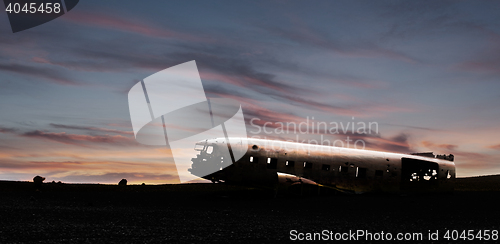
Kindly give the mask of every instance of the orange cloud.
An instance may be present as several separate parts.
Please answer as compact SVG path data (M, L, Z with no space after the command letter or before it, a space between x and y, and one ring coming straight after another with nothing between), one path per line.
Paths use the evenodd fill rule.
M65 132L53 133L55 132L45 132L38 130L34 130L36 131L26 132L21 136L36 138L45 139L55 141L66 144L77 145L89 142L98 143L120 144L137 145L138 143L132 138L127 137L120 135L114 135L92 136L88 135L68 134Z
M488 148L498 150L500 150L500 144L495 145L489 146L488 147Z
M452 151L456 150L457 147L458 149L458 145L448 144L441 144L437 145L431 142L427 141L422 141L422 145L423 145L428 148L435 148L446 149Z

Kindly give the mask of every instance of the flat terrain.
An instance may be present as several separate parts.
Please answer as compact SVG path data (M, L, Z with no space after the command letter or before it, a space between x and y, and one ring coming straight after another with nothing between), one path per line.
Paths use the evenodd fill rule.
M195 242L252 243L290 241L290 231L309 232L319 232L326 230L337 232L364 230L374 233L380 232L401 233L423 233L423 243L432 243L428 239L428 231L438 231L441 241L446 230L500 230L500 176L457 179L456 193L447 195L414 195L406 196L384 195L341 195L329 194L302 196L291 194L281 194L274 198L271 191L217 184L151 185L130 185L123 187L115 185L61 184L44 183L40 191L35 191L34 183L0 181L0 243L191 243ZM465 242L470 241L456 240L449 243Z

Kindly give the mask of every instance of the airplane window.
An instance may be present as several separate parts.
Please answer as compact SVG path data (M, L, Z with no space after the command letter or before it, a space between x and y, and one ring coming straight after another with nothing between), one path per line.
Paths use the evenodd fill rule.
M208 154L212 154L213 150L213 146L208 146L206 150L207 155Z
M323 164L322 166L322 170L327 171L331 170L330 169L330 165L326 164Z
M308 162L304 162L304 168L308 169L312 169L312 163Z
M286 161L285 165L288 167L294 167L294 161Z
M252 163L258 163L258 158L256 157L250 156L250 160L248 160Z
M348 167L345 167L339 166L339 171L342 173L348 173Z
M275 158L268 158L267 163L267 168L272 169L276 169L277 167L277 159Z
M359 178L366 178L366 173L367 169L365 168L363 168L357 167L356 177Z

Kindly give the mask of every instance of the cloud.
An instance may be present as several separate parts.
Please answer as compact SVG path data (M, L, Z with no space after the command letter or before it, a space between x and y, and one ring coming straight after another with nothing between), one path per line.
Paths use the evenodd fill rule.
M216 46L208 47L201 45L192 45L184 44L179 46L182 50L175 51L168 54L172 61L183 62L192 60L196 60L202 79L207 80L214 80L221 81L225 83L253 90L260 93L267 94L270 89L276 93L288 93L296 91L300 88L286 82L278 81L275 74L258 70L255 66L244 57L237 55L240 51L234 48L222 46Z
M383 124L391 126L394 126L407 128L420 130L429 131L439 131L441 130L426 127L414 126L407 125L403 125L388 123L383 123Z
M335 140L339 140L344 141L348 139L352 140L351 145L358 140L362 141L367 149L382 151L406 153L412 152L408 139L409 135L406 133L401 133L395 136L388 138L383 137L375 131L372 131L367 124L364 131L361 126L356 126L354 131L351 131L351 125L346 123L337 122L337 127L333 124L326 122L326 126L319 121L310 121L307 125L307 119L293 114L276 112L255 106L253 110L244 110L249 136L256 136L279 140L296 140L297 136L301 139L309 139L319 141L320 136L325 142L328 140L331 146ZM265 126L267 132L263 131Z
M488 36L486 45L483 46L483 51L478 53L471 60L460 63L454 66L455 69L461 71L463 70L471 72L490 74L496 75L500 75L500 35L489 31L482 31L487 33Z
M496 59L482 60L475 61L471 61L462 63L455 66L456 70L464 70L474 72L485 73L489 73L500 74L500 58Z
M289 102L300 107L306 107L337 115L360 116L360 112L348 107L345 107L332 104L328 104L316 101L309 99L305 99L298 96L294 96L283 94L278 95L273 97L283 98L284 102Z
M158 38L172 38L185 41L207 41L202 38L170 29L158 27L151 23L147 23L139 19L131 17L131 15L126 15L128 18L119 17L109 13L103 14L95 12L86 12L78 11L64 16L64 20L79 24L99 27L114 30L122 31Z
M38 78L43 78L51 81L58 84L67 85L79 85L77 83L65 75L59 72L52 69L47 69L30 66L17 64L0 64L0 70L18 74L23 75L27 75L32 76Z
M51 123L50 126L54 127L55 128L67 129L80 130L89 131L104 132L108 132L120 134L130 135L134 135L133 131L126 131L111 129L94 127L80 126L71 125L67 125Z
M344 135L344 137L348 137L354 142L360 140L364 142L366 149L389 152L400 153L408 153L413 152L409 143L410 134L404 133L400 133L392 137L387 138L383 137L379 134L371 132L366 134L361 134L349 132Z
M463 34L477 29L478 24L465 18L459 7L456 6L461 3L454 1L415 1L406 3L394 1L370 1L374 8L380 9L378 18L385 23L390 23L388 32L382 33L384 39L390 38L405 39L416 39L422 36L442 35L444 29L448 33L454 32L463 35Z
M136 142L131 131L125 131L102 128L92 127L76 126L57 124L51 124L51 126L55 128L71 129L80 130L102 132L108 132L121 134L123 135L111 135L107 134L101 135L91 135L69 134L65 132L48 132L37 130L25 132L21 132L17 129L11 128L0 127L0 133L10 133L18 136L25 137L42 139L54 141L70 145L88 146L93 143L108 144L121 145L119 146L131 145L135 146L142 145Z
M263 29L272 34L291 41L313 47L329 50L334 52L337 54L348 57L353 57L376 58L380 57L398 60L411 63L420 62L415 59L405 54L396 51L381 47L372 42L362 41L359 40L347 42L333 39L324 34L319 31L315 31L311 28L293 25L293 29L286 29L278 27L264 26L259 26Z
M12 175L20 174L25 175L21 178L15 180L29 180L35 175L40 175L46 177L48 182L53 180L58 181L80 183L110 183L114 184L118 183L121 179L126 178L129 183L158 183L162 184L169 183L180 183L173 163L165 163L165 161L158 163L115 161L111 159L100 161L96 161L83 159L78 161L68 160L55 161L51 160L43 161L40 159L36 161L20 161L19 158L0 159L1 178L12 178Z
M66 144L75 145L83 145L87 143L101 143L106 144L129 145L139 145L133 138L121 136L122 135L112 135L92 136L88 135L68 134L65 132L53 133L55 132L45 132L38 130L27 132L22 134L22 136L27 137L43 139L55 141Z
M286 104L308 109L315 111L321 111L330 114L359 117L374 114L380 115L381 113L394 112L407 112L413 110L410 108L404 108L391 105L387 105L372 103L368 104L342 105L331 104L318 101L323 101L321 91L317 91L314 97L315 100L304 98L313 93L306 89L287 87L285 91L281 92L276 88L253 87L249 89L265 95L268 100L274 99L275 100ZM263 101L264 100L257 100L255 95L249 94L249 90L241 89L230 85L234 85L235 84L226 80L224 76L219 76L217 80L230 84L229 86L220 83L204 85L205 91L209 94L225 97L232 98L243 103L247 103L248 105ZM254 84L248 83L244 83L248 86L253 86ZM332 94L328 94L328 97L331 98ZM202 78L206 77L202 72ZM299 90L301 94L298 94Z
M437 144L437 145L429 141L422 141L423 146L427 147L428 148L432 148L445 149L451 151L455 151L458 147L458 145L450 144Z
M0 133L13 133L17 132L17 129L13 128L9 128L0 126Z
M409 144L408 139L409 139L409 135L405 133L401 133L387 140L383 140L380 144L379 142L378 147L379 148L389 151L396 152L400 152L407 153L412 151Z
M489 146L487 148L498 150L500 150L500 144L495 145Z
M340 106L318 102L313 100L301 98L301 97L292 95L288 95L289 92L280 93L278 92L274 92L272 89L264 92L269 94L268 98L274 98L274 99L287 104L295 105L299 107L306 108L310 108L316 110L334 114L338 115L359 116L360 113L347 107ZM230 98L234 99L243 103L247 103L248 106L256 103L255 96L250 95L238 89L230 89L226 86L218 85L207 85L205 91L209 94Z
M88 164L92 164L92 163L77 161L35 161L8 161L4 160L0 162L0 167L3 169L23 169L27 170L28 169L33 170L52 169L57 168L61 170L64 169L71 169L71 168L75 169L75 166L83 166Z
M463 70L471 72L491 74L500 75L500 37L496 37L491 41L489 45L486 45L485 50L476 55L472 60L463 62L458 64L453 67L456 70L463 71Z
M274 100L300 107L338 115L361 116L369 113L390 112L398 111L398 108L372 104L366 105L343 105L330 103L323 99L321 92L310 87L306 87L279 79L277 75L272 72L263 71L262 67L271 68L276 67L286 73L299 73L304 72L309 78L321 76L329 82L369 89L373 88L374 82L346 75L331 79L330 74L319 75L314 71L303 68L297 71L297 65L292 63L283 61L277 62L268 55L262 55L250 62L247 57L241 55L241 50L234 46L227 46L222 43L211 45L206 45L198 43L189 43L173 44L165 51L153 53L146 51L125 50L122 44L95 46L90 41L90 45L80 45L71 49L77 59L53 61L49 58L33 57L32 62L56 65L75 70L107 72L129 71L138 68L158 71L170 66L176 65L185 61L196 60L199 68L201 77L207 87L214 83L223 84L217 88L231 86L238 87L246 97L257 97L253 93L258 93L265 96L267 101ZM106 19L107 17L100 16L105 26L121 25L128 22L109 17L114 20ZM230 88L225 90L227 95L233 94L236 89ZM128 91L130 87L124 88L119 91ZM308 98L311 94L315 94L312 99ZM86 16L78 21L87 20ZM332 94L328 94L328 98L332 99ZM101 22L88 22L94 24Z
M458 145L450 144L436 144L432 142L428 141L421 141L422 145L432 150L437 150L443 149L447 150L446 154L447 153L453 154L455 156L455 160L457 167L467 169L477 169L475 170L490 168L496 165L496 160L491 155L480 153L463 151L457 150Z
M276 76L270 73L259 71L249 62L238 58L234 58L236 50L230 50L214 47L210 48L206 48L184 45L182 47L188 48L195 51L178 51L170 53L162 60L155 60L155 58L147 57L143 55L135 56L136 55L127 56L120 53L116 53L108 55L106 51L100 51L96 50L83 53L81 54L91 57L99 57L115 61L105 62L110 63L120 64L121 68L130 67L138 67L156 69L162 69L187 61L196 60L200 71L200 74L207 92L227 97L231 96L239 100L235 94L243 95L240 97L255 98L255 96L249 94L248 91L258 93L266 96L270 100L274 99L286 103L331 113L342 115L353 115L358 116L360 113L350 108L332 104L328 104L301 97L314 92L306 87L298 87L294 84L280 81L277 81ZM243 89L236 89L235 87L245 88ZM301 96L296 94L300 91ZM161 62L162 67L158 66Z

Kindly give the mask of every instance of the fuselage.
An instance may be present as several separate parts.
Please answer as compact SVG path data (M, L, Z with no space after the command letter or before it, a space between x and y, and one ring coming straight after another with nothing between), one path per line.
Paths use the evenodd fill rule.
M240 152L241 157L233 162L229 157L224 158L219 155L228 144L224 137L202 141L196 144L203 147L197 157L193 159L191 173L197 176L197 168L214 163L219 170L209 175L198 175L206 179L238 184L268 185L279 184L281 175L293 176L297 179L304 179L319 185L353 193L376 192L412 192L416 191L435 192L453 191L455 178L455 164L450 160L431 157L347 148L249 138L230 138L231 143L229 149L233 152Z

